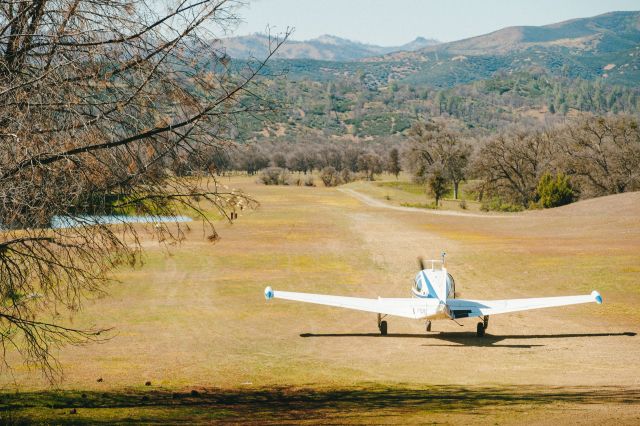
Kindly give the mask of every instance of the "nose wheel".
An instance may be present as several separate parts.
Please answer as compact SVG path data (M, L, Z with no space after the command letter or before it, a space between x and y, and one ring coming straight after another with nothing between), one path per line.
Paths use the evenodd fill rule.
M489 317L488 316L484 316L482 322L477 323L477 337L483 337L488 326Z
M431 331L431 321L427 321L426 324L426 331L429 332Z

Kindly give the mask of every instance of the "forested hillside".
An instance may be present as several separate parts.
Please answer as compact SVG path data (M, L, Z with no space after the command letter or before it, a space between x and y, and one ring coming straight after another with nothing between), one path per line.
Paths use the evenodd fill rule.
M276 111L265 121L263 117L238 124L237 133L241 140L284 139L291 141L318 138L334 138L350 140L375 140L401 135L419 117L451 117L480 132L490 132L510 123L538 124L560 120L577 112L637 114L640 110L640 12L613 12L591 18L578 19L541 27L512 27L474 38L354 61L322 61L306 59L276 59L270 62L264 81Z
M301 139L322 138L353 140L366 140L395 137L407 130L418 117L450 117L460 120L469 128L476 128L482 134L512 123L541 124L549 120L556 121L580 111L603 114L624 112L634 114L640 112L640 88L621 85L609 84L601 79L589 80L554 76L541 72L501 72L496 73L490 78L448 88L439 88L423 84L413 84L393 81L385 85L372 85L365 74L328 81L301 79L276 79L267 83L278 107L267 121L261 118L238 123L240 136L244 140L281 139L292 141Z

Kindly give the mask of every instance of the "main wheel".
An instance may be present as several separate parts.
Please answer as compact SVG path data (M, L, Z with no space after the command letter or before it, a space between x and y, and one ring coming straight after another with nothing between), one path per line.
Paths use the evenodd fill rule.
M426 324L426 331L429 332L431 331L431 321L428 321Z
M381 335L387 335L387 321L381 321L379 327Z
M479 322L477 325L477 337L483 337L485 333L485 328L483 323Z

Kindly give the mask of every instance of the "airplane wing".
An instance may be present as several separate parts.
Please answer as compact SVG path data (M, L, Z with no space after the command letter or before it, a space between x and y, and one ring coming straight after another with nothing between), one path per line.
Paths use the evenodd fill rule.
M602 297L597 291L593 291L590 295L536 298L516 299L498 300L475 300L455 299L447 300L447 303L454 318L461 318L500 314L505 313L528 310L561 306L593 302L602 304Z
M267 300L274 298L332 306L375 313L392 315L406 318L417 319L424 317L425 302L415 298L381 298L373 299L304 293L281 291L273 291L271 287L267 287L264 293ZM421 307L421 311L417 310Z

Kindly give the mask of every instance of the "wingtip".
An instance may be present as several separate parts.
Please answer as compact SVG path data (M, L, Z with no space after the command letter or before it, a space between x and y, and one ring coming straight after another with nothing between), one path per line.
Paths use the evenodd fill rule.
M274 293L273 289L269 286L267 286L264 291L264 295L266 300L269 300L273 298L274 297Z
M603 302L603 301L602 297L598 291L594 290L595 291L592 291L591 295L598 304L602 304Z

